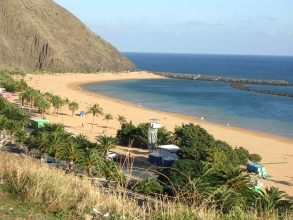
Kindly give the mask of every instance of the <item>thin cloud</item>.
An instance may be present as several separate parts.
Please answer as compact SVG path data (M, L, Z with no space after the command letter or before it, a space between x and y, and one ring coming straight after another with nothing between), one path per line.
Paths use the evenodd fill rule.
M267 31L268 34L272 36L274 36L278 35L277 31L273 29L271 29Z
M221 26L224 24L220 23L212 24L204 22L205 21L195 20L191 20L186 23L185 24L192 26Z
M246 20L238 20L242 23L250 24L255 22L253 21L255 20L248 19Z
M273 17L267 16L266 15L266 19L270 21L276 21L277 19Z
M120 25L127 27L130 27L131 25L131 24L124 22L120 22Z
M209 25L205 22L197 20L191 20L186 23L187 25L196 26L205 26Z

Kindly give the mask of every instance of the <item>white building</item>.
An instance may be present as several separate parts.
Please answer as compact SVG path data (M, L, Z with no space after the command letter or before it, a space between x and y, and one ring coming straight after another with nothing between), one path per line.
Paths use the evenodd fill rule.
M161 154L163 159L166 158L172 158L176 160L178 159L178 157L176 153L178 152L179 148L178 146L172 145L161 145L157 147L159 148L158 149L160 156Z

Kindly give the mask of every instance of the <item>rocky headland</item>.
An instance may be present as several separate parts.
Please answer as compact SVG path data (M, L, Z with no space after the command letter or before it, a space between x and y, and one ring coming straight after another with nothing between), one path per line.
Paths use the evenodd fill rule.
M123 55L113 46L93 32L71 13L51 0L0 0L0 68L39 69L43 69L71 71L79 72L80 71L92 72L99 71L131 71L136 69L135 65Z

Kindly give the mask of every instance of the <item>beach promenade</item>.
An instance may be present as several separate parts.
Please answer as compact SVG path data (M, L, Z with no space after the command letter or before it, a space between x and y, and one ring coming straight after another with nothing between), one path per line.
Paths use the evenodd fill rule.
M66 106L62 107L61 115L52 114L53 108L46 116L51 122L62 123L71 131L78 134L81 133L87 136L92 141L98 136L105 133L109 136L115 136L116 132L120 125L117 119L117 115L123 115L128 121L132 121L136 126L140 123L147 122L152 118L158 118L162 126L173 132L176 125L180 125L192 122L201 126L205 129L217 139L222 140L230 144L233 148L242 146L247 149L252 153L260 154L262 158L261 164L265 166L268 174L274 177L268 180L260 180L265 186L276 186L285 191L289 194L288 198L293 198L293 173L291 169L293 166L293 140L262 133L233 127L214 124L183 115L153 110L144 108L142 103L133 104L94 93L85 91L80 88L80 84L85 84L91 82L98 82L110 80L117 80L140 79L159 78L163 77L146 72L134 72L130 73L122 73L116 74L110 73L88 74L49 74L27 75L26 80L30 86L43 92L50 92L63 98L67 98L71 101L75 101L79 103L79 108L71 118L71 112ZM92 114L85 117L79 117L79 111L84 111L94 103L98 103L103 109L104 113L113 115L114 119L109 121L107 131L105 130L106 122L101 115L95 119L95 124L93 132L91 132L91 126L93 119ZM141 151L132 148L132 152L147 157L147 151Z

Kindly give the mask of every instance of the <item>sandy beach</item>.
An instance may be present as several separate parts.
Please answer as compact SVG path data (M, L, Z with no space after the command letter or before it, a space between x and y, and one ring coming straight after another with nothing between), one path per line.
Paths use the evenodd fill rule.
M120 125L116 118L119 114L126 117L128 122L131 120L136 126L140 123L147 122L152 118L158 118L162 126L166 127L169 131L174 131L175 125L179 125L189 123L199 124L217 139L225 141L233 147L237 147L242 146L247 149L252 153L260 154L262 158L261 164L265 166L267 173L274 177L268 180L260 180L265 186L275 186L287 192L289 198L293 198L293 173L291 170L293 163L293 140L271 135L233 127L214 124L183 115L157 111L145 108L137 103L137 105L82 90L79 86L90 82L98 82L110 80L118 80L139 79L160 78L162 77L146 72L135 72L131 73L125 73L115 74L111 73L89 74L57 74L27 75L26 80L29 85L43 92L49 92L79 103L79 109L74 113L78 115L80 111L86 111L88 107L94 103L98 103L103 109L104 113L108 113L113 115L114 119L108 122L107 136L115 136L116 132ZM78 134L81 133L88 136L92 142L96 137L103 134L107 122L100 116L95 118L94 132L91 132L91 126L93 118L91 114L85 117L81 117L77 115L71 116L71 112L65 105L60 115L52 114L53 108L50 113L46 114L46 118L55 123L62 123L71 131ZM142 155L146 155L148 151L141 151Z

